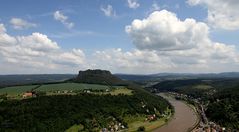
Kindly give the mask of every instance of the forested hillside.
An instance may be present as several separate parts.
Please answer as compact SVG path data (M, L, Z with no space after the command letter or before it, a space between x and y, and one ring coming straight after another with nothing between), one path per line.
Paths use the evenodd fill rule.
M73 125L82 125L84 131L91 131L93 130L98 131L103 128L108 128L109 123L113 123L119 122L127 128L129 122L125 119L128 117L134 117L140 116L147 117L147 115L156 114L159 118L169 105L165 100L157 96L154 96L147 92L143 90L131 88L134 89L134 94L129 96L130 95L117 95L119 96L105 95L81 94L73 96L69 95L55 96L44 96L36 98L32 98L23 100L16 100L4 101L0 103L0 120L2 127L0 129L2 131L14 130L25 131L54 131L56 132L63 131L69 128ZM142 107L144 105L147 107Z
M126 88L133 92L130 94L111 94L110 92L100 93L88 93L77 92L73 94L44 95L23 99L12 99L0 98L0 131L28 131L62 132L68 129L75 128L79 131L89 131L112 130L127 130L131 123L138 122L144 122L150 116L155 116L154 121L164 117L162 115L168 114L168 110L173 109L169 103L164 99L151 93L146 91L139 86L135 84L123 81L117 77L117 82L124 82ZM95 71L93 71L90 75L94 77L94 80L84 80L95 84L103 78L108 77L106 81L115 80L110 77L116 78L109 73L105 74L100 74L94 75ZM85 76L80 77L87 78L89 74ZM73 81L76 79L72 79L68 81ZM75 82L79 81L79 77Z
M210 103L206 112L206 113L209 118L210 119L217 122L218 123L222 126L225 126L231 128L239 129L239 86L236 86L236 87L225 89L219 92L214 94L209 100L210 100Z

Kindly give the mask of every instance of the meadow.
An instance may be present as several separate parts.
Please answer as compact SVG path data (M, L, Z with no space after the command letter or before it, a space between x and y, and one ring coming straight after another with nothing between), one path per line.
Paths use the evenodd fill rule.
M57 91L65 91L63 90L72 91L80 91L85 89L98 90L104 90L109 89L111 88L106 85L90 84L82 83L60 83L56 84L44 84L42 85L34 91L52 92ZM7 94L11 96L14 96L22 94L27 91L30 91L40 85L26 85L22 86L17 86L1 88L0 90L0 94ZM112 86L115 88L124 88L124 86Z
M24 92L29 91L38 85L27 85L25 86L17 86L2 88L0 90L0 94L7 94L11 96L12 96L24 93Z

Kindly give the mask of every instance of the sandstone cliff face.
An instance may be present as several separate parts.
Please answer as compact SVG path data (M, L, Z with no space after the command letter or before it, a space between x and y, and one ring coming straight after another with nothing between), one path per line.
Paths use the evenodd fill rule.
M111 72L106 70L98 70L100 69L93 70L89 70L91 69L84 71L79 71L79 73L75 80L76 82L85 83L101 84L114 85L122 85L126 84L126 83L117 77L111 74Z
M97 76L95 75L102 76L107 76L112 75L110 71L104 70L98 70L100 69L93 70L89 69L85 71L79 71L78 77L91 76Z

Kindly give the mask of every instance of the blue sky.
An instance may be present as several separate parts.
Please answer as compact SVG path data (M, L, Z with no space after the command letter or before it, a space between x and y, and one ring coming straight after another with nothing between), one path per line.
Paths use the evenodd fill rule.
M156 3L164 9L176 12L179 18L184 19L188 17L192 17L198 20L202 21L206 16L206 10L197 7L193 8L185 4L185 1L177 0L167 1L169 0L147 1L139 1L141 6L136 9L132 9L128 8L126 0L93 0L89 1L83 0L72 0L68 1L62 0L50 0L34 1L24 0L16 4L16 0L7 0L2 4L0 6L0 14L2 22L7 23L12 17L16 17L24 19L38 24L38 27L27 30L23 30L17 31L11 28L12 27L8 28L8 33L14 35L25 35L30 34L33 32L40 32L47 35L51 38L58 42L62 47L67 49L76 48L82 48L92 50L97 49L112 48L119 47L123 49L128 49L133 47L127 35L124 30L125 25L129 25L135 18L141 19L147 16L151 12L150 9L153 3ZM61 11L65 15L69 17L69 21L74 22L75 24L74 28L70 29L65 28L62 24L54 20L52 13L53 14L57 10ZM101 6L105 6L109 4L112 5L115 11L117 16L114 18L110 17L106 17L100 9ZM78 35L68 36L66 34L72 34L72 32L82 32ZM65 34L60 38L55 36L55 34ZM87 32L91 32L93 33L87 36ZM7 11L12 8L15 11ZM178 8L175 6L179 5Z
M143 19L147 19L153 12L158 11L160 16L164 16L162 9L172 14L175 14L176 18L183 22L185 19L190 18L194 19L197 23L201 22L207 24L209 34L207 39L216 43L223 43L223 45L233 45L235 52L233 57L238 58L237 53L239 39L237 36L239 32L238 25L225 27L215 24L217 17L213 18L213 20L209 20L209 12L217 12L217 10L211 9L210 3L203 0L195 1L197 0L190 0L186 1L180 0L99 0L43 0L39 1L31 0L23 0L19 1L15 0L3 0L0 6L0 24L2 24L6 30L4 33L16 39L26 36L30 37L34 33L39 33L46 36L50 40L57 43L57 46L60 47L59 55L70 54L74 54L71 49L80 49L83 53L82 63L77 63L73 67L72 65L64 66L63 71L59 69L63 67L52 64L54 68L50 70L43 67L34 67L32 68L25 63L21 65L21 68L12 71L5 68L5 71L0 71L0 74L25 73L53 72L72 73L77 69L98 68L103 68L117 72L137 73L141 72L140 68L140 59L134 60L137 66L130 67L129 64L119 67L97 59L91 62L87 61L88 60L96 58L95 55L97 51L107 56L115 56L115 53L108 53L120 48L122 56L127 56L127 52L134 53L135 50L139 50L141 54L148 52L157 54L160 59L166 57L161 55L167 53L162 53L163 48L158 48L161 43L155 44L154 49L150 48L141 48L144 47L140 43L132 32L127 33L125 29L127 25L130 25L133 31L133 25L132 22L136 19L143 21ZM177 64L172 57L167 57L166 65L170 64L171 68L152 68L154 70L147 70L142 73L167 72L187 72L186 70L182 71L184 64ZM229 71L226 65L214 71L211 67L217 63L213 63L211 66L201 66L199 72L214 72ZM11 56L15 60L20 59L9 55L3 54L2 50L1 61L2 63L0 67L5 67L13 63L21 63L15 61L11 62L7 57ZM143 60L143 65L150 66L147 68L151 69L152 64L144 64L148 62ZM236 60L232 70L237 71L236 65L238 62ZM140 32L149 34L148 29L142 30ZM23 21L28 23L21 25L15 25ZM108 10L108 12L112 14L107 15L102 9ZM236 24L237 20L228 20L227 24L232 21ZM189 72L193 72L192 67L194 66L189 66ZM222 14L225 15L236 15L233 10L231 14ZM26 72L26 67L30 67L31 70ZM17 40L20 46L22 45L21 40ZM47 62L54 62L51 57ZM42 55L36 63L41 62ZM58 10L58 18L54 16ZM176 51L174 49L172 52L166 54L171 54ZM155 33L161 33L160 29ZM13 49L18 46L14 46L10 48ZM207 67L207 70L202 70L203 68ZM135 5L130 6L130 2ZM15 17L15 23L12 21ZM222 4L226 4L221 0ZM120 56L116 56L117 58L121 58ZM142 57L147 60L149 58ZM112 10L109 10L109 5Z

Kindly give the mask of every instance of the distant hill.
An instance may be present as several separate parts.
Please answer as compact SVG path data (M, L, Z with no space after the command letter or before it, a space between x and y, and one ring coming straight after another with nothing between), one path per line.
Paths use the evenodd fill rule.
M128 74L114 74L118 77L125 80L138 81L142 81L157 80L155 81L164 80L168 80L185 79L199 79L205 78L203 79L218 78L239 78L239 72L224 72L220 73L160 73L144 75Z
M139 81L150 80L156 78L154 76L148 75L141 75L127 74L113 74L116 76L124 80Z
M76 74L36 74L30 75L24 74L22 75L0 75L0 88L9 86L24 85L30 84L45 83L58 82L67 80L76 76Z
M187 77L202 78L239 78L239 72L224 72L220 73L162 73L152 74L148 76L161 77Z
M146 88L152 90L150 91L160 92L164 92L169 91L178 92L191 95L192 96L199 97L205 95L205 93L207 93L214 90L219 91L233 87L238 86L239 84L239 78L228 78L224 77L226 78L217 78L203 79L205 78L199 79L187 79L171 80L167 80L159 82L149 87Z
M85 71L79 71L79 73L77 77L73 79L74 82L83 83L99 84L116 85L124 85L127 83L114 75L112 75L110 71L104 70L98 70L100 69L92 70L89 69Z
M32 74L26 75L28 74L16 75L0 75L0 88L10 86L21 85L32 84L41 83L45 83L58 82L71 79L72 78L76 78L75 82L76 81L81 82L96 83L102 83L102 79L103 79L112 84L122 84L122 80L139 81L139 82L151 80L155 80L158 81L171 79L175 80L176 79L188 79L207 78L205 79L212 78L239 78L239 72L233 72L213 73L196 74L190 73L162 73L146 75L126 74L114 74L112 75L109 71L101 70L88 70L86 71L81 71L80 70L79 75L73 74ZM85 76L87 77L83 79L81 75ZM96 74L93 73L95 72Z

